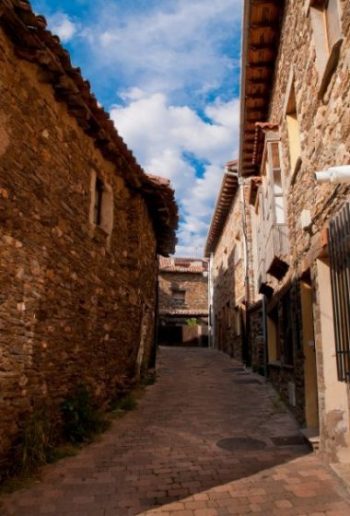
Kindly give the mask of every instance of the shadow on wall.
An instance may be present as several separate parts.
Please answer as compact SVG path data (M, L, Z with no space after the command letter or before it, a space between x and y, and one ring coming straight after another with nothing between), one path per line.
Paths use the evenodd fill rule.
M248 346L248 342L245 336L246 331L245 322L240 306L242 299L237 299L237 286L241 279L237 277L240 271L244 276L242 258L237 259L235 248L233 248L230 253L222 262L215 272L214 304L215 330L215 347L220 350L237 359L242 360L249 365L251 352ZM224 261L226 262L224 267Z
M158 340L159 344L165 346L208 347L208 323L206 317L195 317L190 314L191 307L186 304L184 299L176 299L164 289L160 287L160 307L165 313L168 308L170 314L161 314L159 319ZM180 312L184 310L189 313L183 314Z
M208 347L208 329L205 323L202 324L188 325L185 320L182 322L169 322L159 327L158 339L160 345L165 346L203 347Z

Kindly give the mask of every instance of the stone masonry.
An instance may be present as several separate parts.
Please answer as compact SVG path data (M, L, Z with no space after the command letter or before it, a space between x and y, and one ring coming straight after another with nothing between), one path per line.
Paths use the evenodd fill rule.
M224 351L234 358L241 360L243 356L243 339L245 307L244 303L246 295L244 261L244 236L240 189L236 179L225 172L208 235L206 250L207 257L211 255L210 264L211 269L210 280L213 291L212 303L212 326L214 326L214 344L216 348ZM235 171L235 161L227 166L228 173Z
M43 405L50 407L50 417L59 421L57 407L81 382L87 386L96 401L103 405L134 379L137 372L148 366L153 340L158 265L157 252L173 252L175 217L168 226L156 212L159 202L165 209L176 211L171 191L165 182L145 176L110 123L105 131L102 142L97 143L96 134L107 121L106 114L100 109L77 71L61 64L69 58L51 34L45 30L43 18L34 16L24 3L15 9L11 1L0 7L0 325L0 459L5 456L24 425L28 415ZM91 221L93 179L97 175L112 194L112 208L109 212L110 231ZM67 104L70 88L74 89L74 100L86 114L85 124ZM24 22L39 26L34 39ZM119 144L119 158L105 157ZM55 90L50 82L53 76L61 86ZM23 56L21 44L33 53ZM35 44L42 49L36 54Z
M290 272L285 281L302 274L309 265L311 269L315 299L317 292L317 272L316 265L310 258L322 231L332 215L336 214L345 200L349 198L349 188L345 186L323 185L316 184L314 174L315 170L323 170L335 164L348 164L350 160L350 69L350 13L349 2L339 1L337 5L342 42L337 63L325 86L321 90L322 82L322 75L317 68L318 51L315 29L312 23L312 8L303 7L295 2L288 2L284 16L279 55L276 65L276 77L270 107L269 119L280 124L280 130L285 187L288 204L288 219L291 255L290 260ZM292 170L287 146L288 136L286 121L281 116L285 109L291 81L294 81L301 145L301 163L298 172ZM322 348L322 334L316 331L315 335L318 370L318 384L321 433L325 436L328 432L327 426L332 420L323 403L323 392L332 387L325 384L322 372L323 353ZM349 436L345 438L350 445L348 412L344 411L341 417L342 423L336 425L341 435L332 432L332 438L323 440L322 444L324 452L336 459L332 447L338 447L344 438L344 432ZM301 215L304 210L310 211L312 224L307 232L300 227ZM317 301L314 309L315 321L315 328L319 327Z
M208 265L206 259L176 257L172 258L165 258L161 257L159 275L159 307L160 319L159 336L160 342L169 343L174 339L173 343L202 344L207 341L208 309ZM188 324L191 319L193 324Z
M318 393L317 405L322 452L331 462L350 460L350 435L348 385L338 379L335 355L334 320L331 295L332 287L328 242L328 224L349 199L349 186L315 182L315 172L337 165L350 164L350 7L348 1L336 0L325 2L289 0L278 5L268 1L262 6L248 1L245 11L243 67L246 71L242 81L241 161L242 175L253 176L252 183L258 181L258 193L252 211L271 210L266 200L274 182L268 174L269 166L276 166L276 155L273 164L268 152L272 140L278 145L278 165L282 178L277 189L281 188L284 206L279 210L279 225L287 230L288 256L275 244L275 272L267 271L267 278L256 287L267 296L267 319L276 321L277 339L273 339L273 331L267 332L268 349L277 346L278 361L267 357L270 377L301 422L307 423L306 405L316 388ZM310 369L310 347L314 352L314 373L317 377L317 386L312 384ZM269 27L262 36L259 27L261 20ZM251 43L260 37L261 51ZM306 301L305 292L310 292L310 301ZM282 265L284 270L276 270L276 264ZM272 95L262 95L266 88ZM276 188L271 195L276 196ZM263 198L266 206L261 206Z

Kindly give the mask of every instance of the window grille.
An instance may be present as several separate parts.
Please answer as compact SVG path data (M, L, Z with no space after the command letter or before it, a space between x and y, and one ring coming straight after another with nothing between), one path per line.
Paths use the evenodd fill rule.
M339 213L331 220L329 230L329 245L333 306L335 337L338 380L341 381L350 382L350 203L348 202Z

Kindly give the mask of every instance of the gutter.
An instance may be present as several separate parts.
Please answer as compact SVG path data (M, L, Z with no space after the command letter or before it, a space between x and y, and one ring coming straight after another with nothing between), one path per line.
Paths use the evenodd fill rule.
M239 147L238 166L238 170L242 170L243 165L242 158L243 150L244 128L245 116L244 118L245 108L245 100L246 96L245 91L245 82L246 74L245 65L247 53L248 45L249 30L250 4L250 0L245 0L243 3L242 28L241 49L241 72L240 95L240 130Z

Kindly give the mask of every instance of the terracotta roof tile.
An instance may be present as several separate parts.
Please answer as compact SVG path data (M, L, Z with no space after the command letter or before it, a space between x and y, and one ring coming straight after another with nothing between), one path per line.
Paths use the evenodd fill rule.
M159 257L159 267L161 272L172 272L195 273L202 273L208 271L208 263L207 259L197 258L189 258L173 257L169 258Z
M223 178L209 229L205 247L205 256L209 256L215 249L223 230L234 199L238 189L238 177L230 175L225 172ZM227 168L230 172L234 171L238 172L238 163L235 159L227 164Z
M203 310L196 309L190 310L192 309L160 309L160 315L185 315L189 317L190 316L208 316L208 310L201 309Z

